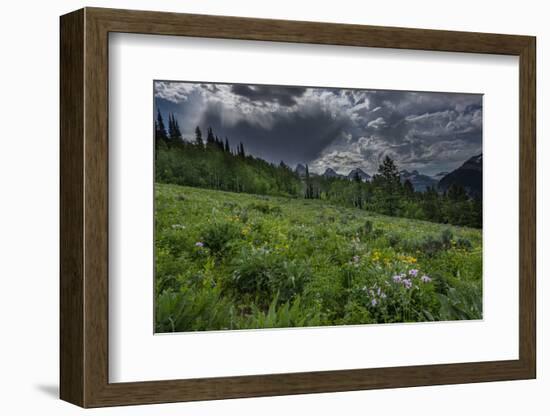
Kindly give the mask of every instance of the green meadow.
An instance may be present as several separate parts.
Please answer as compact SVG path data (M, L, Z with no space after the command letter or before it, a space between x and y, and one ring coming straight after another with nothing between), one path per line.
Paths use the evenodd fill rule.
M475 319L482 319L482 230L478 229L383 215L350 206L336 205L324 200L258 195L157 183L155 192L156 332L169 332L387 323Z

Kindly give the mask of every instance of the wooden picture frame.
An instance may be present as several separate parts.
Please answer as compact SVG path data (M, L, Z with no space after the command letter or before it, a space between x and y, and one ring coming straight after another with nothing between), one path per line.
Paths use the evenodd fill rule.
M536 224L535 131L536 127L535 64L536 42L534 37L522 36L305 22L93 8L86 8L62 16L60 22L61 105L60 234L60 398L83 407L93 407L344 391L385 388L527 379L536 378L536 278L535 274ZM108 69L108 36L110 32L287 42L510 55L519 56L520 178L519 360L514 360L280 374L122 383L110 383L108 377Z

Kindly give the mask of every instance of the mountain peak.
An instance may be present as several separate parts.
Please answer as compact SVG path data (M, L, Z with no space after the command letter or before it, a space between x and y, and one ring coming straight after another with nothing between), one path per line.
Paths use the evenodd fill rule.
M299 163L296 166L295 171L298 175L303 176L304 176L306 172L306 168L303 164Z
M426 191L429 187L433 187L437 184L437 180L427 175L421 173L417 170L408 171L406 170L399 171L401 182L404 182L408 180L412 183L414 190L418 192L422 192Z
M440 190L445 191L453 184L459 185L464 187L470 196L476 197L482 195L482 154L479 154L470 158L463 163L460 167L444 176L439 182L438 186Z
M477 163L482 163L482 154L480 154L478 155L473 157L469 160L475 161Z
M467 169L471 170L480 171L482 170L482 154L479 154L468 159L460 168L461 169Z
M322 176L329 177L339 177L342 175L340 175L333 169L329 167L328 166Z
M419 171L417 170L407 171L409 170L404 169L399 172L399 174L402 176L415 176L420 175Z
M362 170L362 169L358 167L359 168L352 169L347 176L350 179L354 179L356 174L357 174L362 181L369 181L371 178L371 176L367 173Z

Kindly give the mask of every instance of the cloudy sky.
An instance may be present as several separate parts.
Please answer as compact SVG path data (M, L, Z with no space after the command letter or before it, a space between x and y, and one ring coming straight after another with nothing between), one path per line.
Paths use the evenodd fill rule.
M228 137L232 148L242 141L247 152L274 163L282 161L293 167L298 163L308 164L313 172L322 173L329 166L342 175L359 166L370 174L375 173L381 159L388 155L396 161L400 169L417 170L430 175L455 169L472 156L482 152L482 94L438 93L256 85L154 81L155 111L159 108L166 121L168 113L173 113L178 121L184 138L192 139L197 125L205 132L209 125L220 138Z

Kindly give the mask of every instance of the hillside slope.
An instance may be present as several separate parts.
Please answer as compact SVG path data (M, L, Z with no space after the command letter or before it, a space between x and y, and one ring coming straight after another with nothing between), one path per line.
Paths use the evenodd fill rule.
M372 214L363 210L327 204L322 201L251 195L172 185L157 184L155 201L156 305L156 328L158 332L402 322L459 319L477 319L481 317L481 230ZM392 280L398 273L410 277L410 288ZM424 282L419 279L424 275L430 277Z

